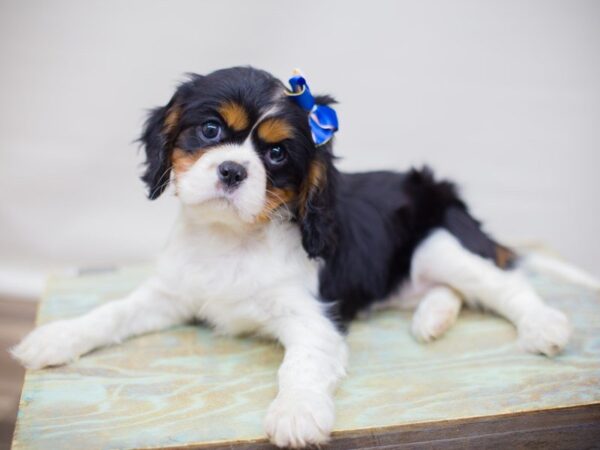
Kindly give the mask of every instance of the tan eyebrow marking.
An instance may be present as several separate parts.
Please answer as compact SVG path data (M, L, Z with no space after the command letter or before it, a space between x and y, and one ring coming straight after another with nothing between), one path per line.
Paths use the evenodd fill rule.
M275 143L280 142L293 136L293 130L290 124L286 120L279 118L269 118L262 122L258 127L257 132L260 139L268 143Z
M238 103L230 101L225 103L219 108L219 112L229 127L235 131L241 131L245 129L249 126L249 118L248 114L246 110L243 106Z

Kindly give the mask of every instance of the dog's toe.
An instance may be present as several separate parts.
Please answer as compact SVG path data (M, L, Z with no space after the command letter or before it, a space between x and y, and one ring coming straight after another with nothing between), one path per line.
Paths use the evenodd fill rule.
M569 321L565 315L560 311L553 308L544 306L528 313L520 320L518 325L519 339L522 348L531 353L540 353L549 356L553 356L559 353L567 344L570 336L571 330Z
M272 443L279 447L290 448L302 448L309 445L319 445L327 442L334 423L335 416L333 400L326 394L319 394L309 391L301 391L280 393L270 406L265 421L265 430Z
M429 342L441 336L455 323L461 308L461 300L452 291L447 288L440 287L434 289L428 293L418 306L416 311L413 316L411 328L412 333L416 339L422 342Z
M17 345L10 350L12 356L27 368L33 369L37 369L49 366L62 365L75 359L83 353L82 343L79 334L73 325L68 321L64 320L41 326L33 331L28 335Z

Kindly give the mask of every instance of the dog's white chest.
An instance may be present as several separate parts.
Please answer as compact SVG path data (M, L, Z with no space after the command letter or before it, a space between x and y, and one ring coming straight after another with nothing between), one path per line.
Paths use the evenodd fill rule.
M308 259L301 245L299 232L295 224L270 224L268 229L260 230L248 237L241 238L227 231L216 228L190 229L183 226L176 230L174 236L159 261L159 272L161 276L194 313L198 318L205 319L224 332L237 333L258 330L281 305L282 300L278 293L293 283L315 293L317 288L317 263Z

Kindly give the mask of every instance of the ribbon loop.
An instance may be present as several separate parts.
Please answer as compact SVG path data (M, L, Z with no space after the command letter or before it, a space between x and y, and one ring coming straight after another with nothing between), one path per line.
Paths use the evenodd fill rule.
M291 91L287 92L300 107L308 112L308 118L313 140L317 146L323 145L332 139L333 135L339 129L337 115L334 109L326 105L321 105L317 104L304 77L297 74L288 80L291 87Z

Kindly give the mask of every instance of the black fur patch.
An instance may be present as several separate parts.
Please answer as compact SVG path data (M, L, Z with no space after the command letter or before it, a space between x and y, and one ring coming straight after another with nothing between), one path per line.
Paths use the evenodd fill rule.
M469 250L481 256L495 261L498 244L482 231L480 223L471 216L452 183L445 181L436 181L428 168L405 173L385 172L373 172L349 174L337 173L336 180L335 221L337 231L335 251L326 259L320 275L320 292L325 301L336 302L334 313L341 325L354 317L358 311L376 301L386 299L409 275L412 255L419 243L437 228L446 228Z

